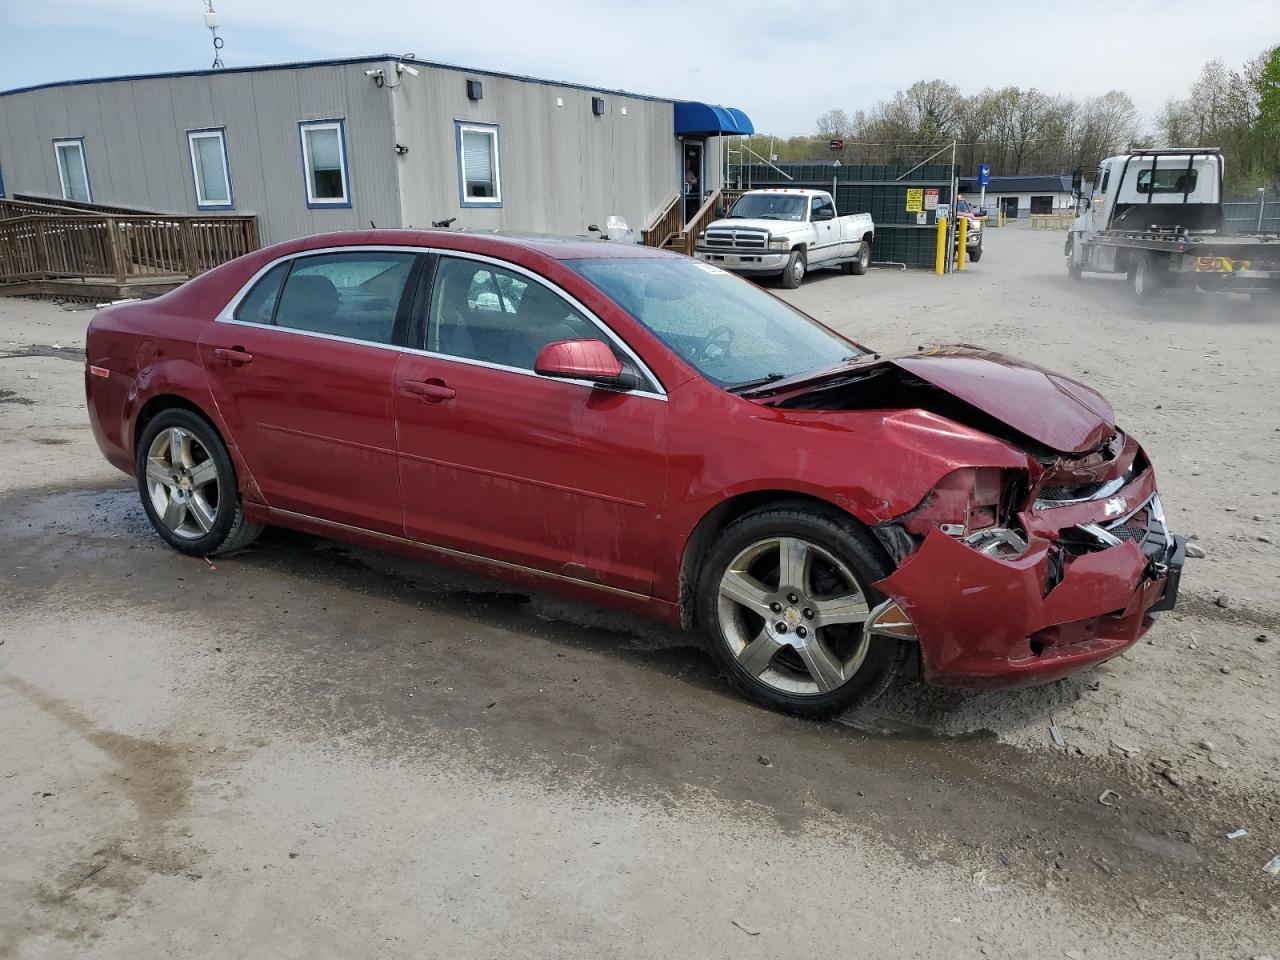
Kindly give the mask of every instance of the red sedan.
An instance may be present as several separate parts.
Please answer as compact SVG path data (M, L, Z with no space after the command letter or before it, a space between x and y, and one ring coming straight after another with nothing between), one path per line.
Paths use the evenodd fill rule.
M220 267L157 299L104 308L89 326L86 379L90 418L99 447L112 463L135 476L144 508L160 536L180 552L204 556L245 548L266 523L395 550L642 613L698 631L732 683L755 700L803 715L828 716L868 701L906 668L939 685L990 686L1048 681L1122 653L1174 602L1185 546L1167 530L1150 462L1097 393L1075 381L974 348L950 347L890 359L872 353L744 280L683 256L611 242L383 230L310 237L265 249Z

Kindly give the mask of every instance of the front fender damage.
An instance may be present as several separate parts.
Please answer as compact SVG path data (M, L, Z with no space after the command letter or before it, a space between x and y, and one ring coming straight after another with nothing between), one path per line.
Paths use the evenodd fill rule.
M1050 574L1054 544L1043 537L1032 537L1024 554L1014 558L990 557L935 529L895 572L875 584L876 589L894 601L910 619L919 643L923 679L933 684L973 687L1004 686L1054 681L1083 666L1115 657L1138 639L1153 620L1147 610L1161 598L1166 583L1162 577L1148 577L1149 560L1133 542L1071 558L1057 578Z

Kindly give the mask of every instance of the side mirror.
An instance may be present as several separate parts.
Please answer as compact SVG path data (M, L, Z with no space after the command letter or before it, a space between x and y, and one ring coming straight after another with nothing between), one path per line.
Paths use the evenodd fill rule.
M1080 195L1082 191L1084 180L1084 175L1083 168L1076 168L1072 173L1072 190L1076 195Z
M626 388L635 386L635 378L627 372L610 347L602 341L591 339L555 341L542 347L535 360L534 371L545 376L586 381L604 385Z
M829 207L823 207L814 211L811 218L813 222L833 220L835 215L833 210Z

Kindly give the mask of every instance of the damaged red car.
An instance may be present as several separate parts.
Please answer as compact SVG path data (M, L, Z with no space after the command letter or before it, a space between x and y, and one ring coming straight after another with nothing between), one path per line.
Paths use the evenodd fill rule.
M269 524L397 551L631 610L697 631L734 686L759 702L803 715L828 716L865 703L906 670L933 684L985 687L1048 682L1124 652L1175 599L1185 546L1166 526L1150 461L1101 396L1079 382L980 349L957 346L882 358L740 278L683 256L611 242L396 230L314 236L251 253L154 300L110 306L93 318L87 342L87 407L98 444L111 463L135 476L142 504L160 537L185 554L208 555L243 549Z

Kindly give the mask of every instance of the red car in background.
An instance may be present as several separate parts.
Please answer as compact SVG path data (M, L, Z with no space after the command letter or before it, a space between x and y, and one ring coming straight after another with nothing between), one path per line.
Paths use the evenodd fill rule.
M246 255L153 300L111 306L96 314L88 334L86 382L92 431L108 460L136 478L144 508L160 536L184 554L207 555L242 549L267 523L397 551L623 608L697 630L734 685L760 702L804 715L825 717L866 702L907 666L936 684L990 686L1048 681L1121 653L1174 601L1184 548L1166 527L1150 462L1098 393L1073 380L975 348L948 347L890 359L871 352L746 281L686 257L620 243L402 230L373 230L304 238Z

